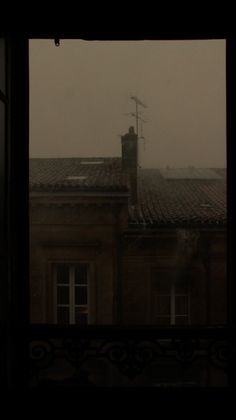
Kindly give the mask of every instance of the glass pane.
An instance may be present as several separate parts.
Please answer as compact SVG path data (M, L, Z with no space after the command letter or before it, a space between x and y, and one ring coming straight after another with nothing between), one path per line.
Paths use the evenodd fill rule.
M81 305L85 304L86 305L88 300L87 291L87 286L75 286L75 304L77 305Z
M75 283L78 284L87 284L87 274L88 266L84 264L80 264L75 266Z
M155 310L156 314L161 315L170 315L170 296L161 295L157 295L155 298L156 303Z
M176 315L186 315L188 312L188 296L184 295L186 296L176 296L175 299L175 311Z
M69 266L65 264L58 264L56 268L57 272L57 284L68 284L69 282Z
M57 289L57 304L69 304L69 287L65 286L58 286Z
M154 283L154 287L155 291L157 291L161 294L170 294L171 286L171 282L170 277L166 275L167 276L160 275L160 278L158 274L157 274L156 278L153 283Z
M139 325L170 322L163 316L170 314L170 294L173 304L171 316L187 313L186 299L174 299L174 295L183 296L191 291L189 318L194 325L221 324L227 323L226 232L227 228L226 171L226 139L225 40L188 41L94 42L66 39L58 49L53 40L30 40L30 47L30 215L31 257L30 262L32 311L31 322L43 322L49 304L55 302L52 287L44 290L44 282L51 284L49 261L62 264L58 270L57 285L73 283L74 305L89 305L90 321L100 325L112 324Z
M5 40L2 38L0 38L0 89L5 95Z
M188 292L189 284L188 279L184 278L180 278L180 280L179 278L177 282L176 280L175 287L175 293L178 294L187 294Z
M60 324L69 324L69 307L58 307L57 310L57 323Z
M83 308L84 307L76 307L75 310L75 323L78 324L88 324L88 311L87 307Z

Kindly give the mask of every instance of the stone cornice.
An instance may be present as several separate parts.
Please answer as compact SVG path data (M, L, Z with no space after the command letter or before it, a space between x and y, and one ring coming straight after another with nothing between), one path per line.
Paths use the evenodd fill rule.
M80 241L44 241L39 243L44 247L56 248L67 247L65 248L77 247L84 247L82 248L88 247L93 248L97 248L101 246L101 242L99 241L90 242Z
M85 207L83 208L90 207L105 207L103 206L117 208L117 206L124 205L123 201L117 200L115 201L94 201L90 202L86 201L76 202L48 202L34 201L36 202L31 201L30 203L30 207L31 209L48 208L65 209L78 208Z

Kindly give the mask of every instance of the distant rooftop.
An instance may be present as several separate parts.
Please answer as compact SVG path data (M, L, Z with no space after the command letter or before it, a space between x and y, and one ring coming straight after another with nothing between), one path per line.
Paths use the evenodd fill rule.
M220 179L221 177L217 172L211 169L205 168L201 168L190 167L186 168L170 168L160 169L160 171L162 175L165 179Z
M163 177L162 171L158 169L141 169L139 173L139 179L138 183L139 193L139 198L137 206L129 208L131 223L138 224L158 225L163 224L210 224L225 224L227 216L226 191L226 169L219 169L219 173L217 169L202 170L201 174L206 173L206 178L201 177L191 178L185 178L186 172L184 169L181 177L182 168L178 170L178 177L167 178ZM212 176L215 172L216 176Z
M147 225L151 226L167 224L171 225L190 224L225 224L227 215L226 202L226 169L222 168L192 168L138 169L138 202L135 206L129 205L129 220L131 225L136 226ZM52 158L48 159L30 159L30 192L67 192L71 191L80 193L80 191L127 191L126 181L122 171L121 158Z
M127 189L126 182L123 174L121 170L121 158L38 158L30 159L30 191L64 191L99 190L106 191L115 190L115 191Z

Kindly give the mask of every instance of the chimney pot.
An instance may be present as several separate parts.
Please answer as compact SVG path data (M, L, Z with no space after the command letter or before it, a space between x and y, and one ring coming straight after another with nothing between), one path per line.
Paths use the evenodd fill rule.
M135 127L131 126L129 128L129 134L135 134L134 128Z

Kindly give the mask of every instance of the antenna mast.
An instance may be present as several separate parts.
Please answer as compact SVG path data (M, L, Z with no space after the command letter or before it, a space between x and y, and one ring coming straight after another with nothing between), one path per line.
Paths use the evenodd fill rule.
M138 106L142 106L143 108L147 108L147 107L144 103L139 100L140 99L136 97L138 96L135 96L131 95L130 97L133 101L134 99L135 105L135 115L134 113L136 120L136 133L139 138L139 132L138 134L139 127L138 122L140 118L141 121L141 117L139 115ZM145 121L143 120L143 122L147 122Z

